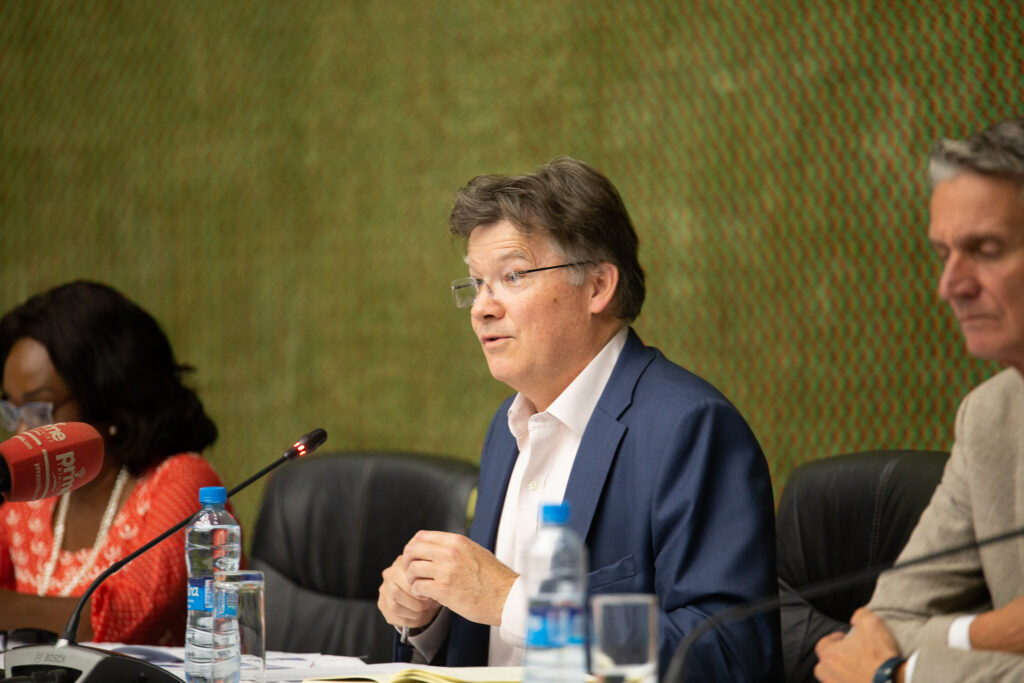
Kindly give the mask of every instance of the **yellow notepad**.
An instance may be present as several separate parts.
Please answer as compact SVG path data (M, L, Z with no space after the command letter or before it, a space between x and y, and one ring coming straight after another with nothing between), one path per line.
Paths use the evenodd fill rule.
M522 679L522 667L445 667L424 665L396 670L380 670L388 667L372 666L368 669L374 669L363 673L352 673L335 676L318 677L305 679L302 683L316 683L336 681L375 681L379 683L519 683Z

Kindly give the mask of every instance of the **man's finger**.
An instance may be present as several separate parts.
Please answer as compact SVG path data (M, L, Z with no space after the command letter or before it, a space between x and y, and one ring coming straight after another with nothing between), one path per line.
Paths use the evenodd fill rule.
M407 569L410 563L417 560L424 560L440 562L456 562L461 554L459 539L465 538L456 534L441 532L429 532L419 531L405 547L403 553L404 565Z
M404 573L404 577L407 581L411 589L418 580L428 579L429 580L435 579L443 570L436 562L425 560L413 560L408 564Z
M438 590L437 582L431 579L418 579L413 582L411 590L414 597L420 600L435 600L444 604L443 596L437 594Z
M835 632L822 637L815 646L815 652L820 658L823 652L824 652L835 643L842 640L846 635L841 632Z
M871 611L864 607L860 607L855 610L850 619L851 625L856 626L863 622L868 621L873 614Z

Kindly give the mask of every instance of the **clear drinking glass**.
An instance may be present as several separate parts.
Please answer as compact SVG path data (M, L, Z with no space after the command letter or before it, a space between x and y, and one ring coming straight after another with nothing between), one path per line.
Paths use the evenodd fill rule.
M251 570L215 571L213 584L214 596L213 650L213 682L218 683L264 683L265 657L264 572Z
M591 640L591 671L600 683L657 683L658 631L657 597L650 594L601 594L593 597L592 604L593 636Z

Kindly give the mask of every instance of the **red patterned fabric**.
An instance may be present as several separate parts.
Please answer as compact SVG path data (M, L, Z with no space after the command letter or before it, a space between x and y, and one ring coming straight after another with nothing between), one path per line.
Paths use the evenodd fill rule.
M127 565L104 582L92 596L91 622L95 641L166 645L183 645L186 611L186 571L183 529ZM81 595L95 576L112 563L198 510L199 487L223 485L209 463L196 454L180 454L168 458L143 474L118 513L92 570L71 592L72 597ZM53 545L52 519L57 498L25 503L5 503L0 509L0 587L36 595ZM58 595L67 581L71 580L88 558L91 548L71 552L61 550L47 595Z

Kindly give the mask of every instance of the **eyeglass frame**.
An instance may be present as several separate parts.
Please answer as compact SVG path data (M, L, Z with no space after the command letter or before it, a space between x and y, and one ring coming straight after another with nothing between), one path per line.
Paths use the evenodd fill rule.
M75 399L73 395L58 402L48 401L31 401L18 406L6 399L0 399L0 426L12 434L17 433L20 425L24 423L25 431L54 423L54 413L59 408ZM42 407L43 421L37 424L21 419L26 410L38 410Z
M486 286L491 295L494 296L494 289L482 278L468 276L453 280L449 286L457 309L471 308L479 295L481 286ZM520 277L537 272L593 264L593 261L580 261L555 265L522 270L510 269L501 272L501 277L509 274L513 276L511 284L514 288ZM469 303L460 305L458 291L467 287L472 287L475 295Z

